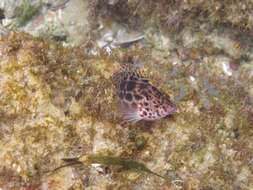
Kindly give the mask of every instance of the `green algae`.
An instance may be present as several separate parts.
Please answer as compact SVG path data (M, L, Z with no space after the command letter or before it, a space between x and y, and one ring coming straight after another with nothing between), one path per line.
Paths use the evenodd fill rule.
M35 6L30 3L29 0L23 0L21 5L16 9L17 21L17 22L19 26L23 26L24 25L38 13L41 6L39 5L40 6Z

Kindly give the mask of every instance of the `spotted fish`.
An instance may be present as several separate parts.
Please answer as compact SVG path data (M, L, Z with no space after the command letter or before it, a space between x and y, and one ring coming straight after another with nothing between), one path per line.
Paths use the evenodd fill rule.
M141 120L146 120L150 121L159 119L167 116L172 113L177 111L176 105L172 103L168 95L164 93L159 90L154 86L136 70L121 70L121 71L114 73L112 79L115 85L118 98L119 110L122 114L125 121L135 123Z

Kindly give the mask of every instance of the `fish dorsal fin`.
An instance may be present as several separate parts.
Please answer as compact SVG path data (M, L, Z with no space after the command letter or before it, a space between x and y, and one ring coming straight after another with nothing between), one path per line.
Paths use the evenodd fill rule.
M139 78L144 78L144 73L142 69L141 69L142 67L143 66L135 61L131 60L128 61L121 64L121 70L138 77Z
M133 62L128 61L130 62L125 62L120 65L121 66L119 70L113 74L112 79L114 84L116 85L122 81L123 80L133 80L137 82L148 82L148 80L144 73L145 72L141 69L141 65Z

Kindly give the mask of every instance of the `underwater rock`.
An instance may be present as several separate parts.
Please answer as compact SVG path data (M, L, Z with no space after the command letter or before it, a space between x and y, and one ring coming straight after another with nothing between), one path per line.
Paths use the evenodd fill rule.
M226 53L222 54L215 45L206 47L206 39L201 35L192 36L187 32L188 38L195 37L188 45L172 42L163 32L156 36L149 36L152 43L141 46L135 44L130 48L116 48L110 57L104 51L87 44L82 47L66 48L60 43L34 37L27 34L11 32L9 35L1 37L0 42L0 147L1 151L0 156L0 186L14 189L42 187L50 187L55 190L57 185L76 189L90 188L99 189L149 189L175 188L204 189L251 189L253 184L252 177L252 158L253 152L252 129L252 61L246 60L231 76L227 76L222 69L223 58L231 58ZM125 55L138 58L138 62L142 63L144 71L150 75L150 82L162 89L174 99L180 109L180 114L152 122L141 122L134 125L121 125L122 119L117 111L113 84L110 78L120 65ZM139 173L134 174L116 167L87 164L83 166L71 166L63 168L50 175L54 168L62 166L62 158L75 158L95 154L123 159L139 161L152 171L169 179L169 182L156 176ZM187 50L184 56L177 54L178 49ZM87 53L92 48L96 49L96 55ZM252 53L249 48L248 54L250 59Z

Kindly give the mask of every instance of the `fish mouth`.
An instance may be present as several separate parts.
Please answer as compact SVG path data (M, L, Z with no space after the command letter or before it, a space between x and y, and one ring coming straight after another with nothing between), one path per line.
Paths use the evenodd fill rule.
M181 109L174 104L170 107L170 111L168 112L173 113L180 113L181 111Z
M175 107L173 110L174 113L180 113L181 111L182 110L178 107Z

